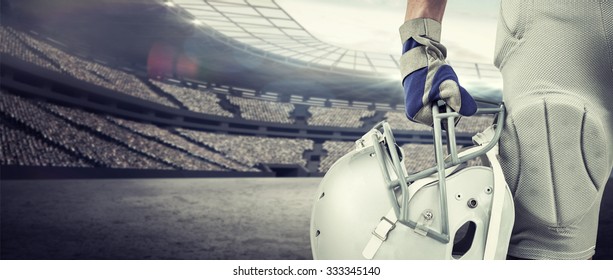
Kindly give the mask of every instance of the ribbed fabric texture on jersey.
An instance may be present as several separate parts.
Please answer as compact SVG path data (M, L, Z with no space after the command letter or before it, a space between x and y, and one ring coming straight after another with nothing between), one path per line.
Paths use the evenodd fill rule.
M524 258L555 259L586 259L594 254L600 198L613 164L613 57L612 53L613 19L612 1L576 0L544 0L532 1L502 0L496 46L495 64L500 68L504 81L503 97L508 113L500 145L501 164L510 187L515 194L517 219L508 254Z

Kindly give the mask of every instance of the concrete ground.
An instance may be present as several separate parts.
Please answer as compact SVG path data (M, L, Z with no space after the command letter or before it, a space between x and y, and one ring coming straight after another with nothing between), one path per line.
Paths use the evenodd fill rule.
M4 259L311 259L309 228L311 207L320 178L212 178L208 179L141 179L0 181L1 246L0 257ZM603 202L596 259L613 259L613 185L610 181Z

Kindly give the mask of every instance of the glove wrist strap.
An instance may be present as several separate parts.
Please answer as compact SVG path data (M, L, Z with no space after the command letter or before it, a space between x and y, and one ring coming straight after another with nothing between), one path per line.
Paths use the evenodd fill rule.
M424 67L428 66L428 58L426 54L426 49L423 45L412 49L405 53L401 56L399 65L400 67L401 77L403 81L406 76Z
M441 32L441 23L435 20L428 18L418 18L416 19L409 20L402 24L399 29L401 40L403 43L410 38L421 37L426 37L437 42L440 42Z

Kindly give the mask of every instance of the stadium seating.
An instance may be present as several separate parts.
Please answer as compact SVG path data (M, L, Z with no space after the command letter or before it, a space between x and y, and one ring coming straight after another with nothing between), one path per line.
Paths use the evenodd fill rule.
M17 36L18 32L10 27L0 26L0 37L2 38L2 42L0 45L0 53L3 55L8 55L28 62L56 72L61 72L61 70L54 65L49 61L43 58L27 48L21 41Z
M393 130L416 131L425 131L427 132L432 130L431 127L421 124L410 121L402 111L389 111L385 114L384 118L390 125Z
M430 167L435 165L434 146L430 144L405 144L400 147L403 151L405 157L404 161L407 169L408 174L412 174Z
M307 109L312 116L306 121L310 125L318 126L349 127L358 128L364 125L362 119L374 116L375 111L359 109L331 108L312 106Z
M119 125L129 129L137 133L154 138L166 144L191 154L208 160L231 170L245 172L259 172L260 170L246 166L236 161L226 158L221 154L189 141L184 137L173 133L171 130L158 127L154 125L122 119L114 117L106 117L111 121Z
M456 131L462 133L475 134L484 130L493 123L494 119L493 115L482 115L478 116L466 117L461 118L457 126L456 127Z
M402 111L387 111L384 117L394 130L415 131L425 131L427 132L432 131L431 127L410 121ZM475 134L482 131L493 123L493 116L483 115L482 116L462 117L456 127L456 132L461 133Z
M5 165L40 166L77 167L92 167L92 165L79 158L57 148L42 140L27 133L22 130L18 129L6 124L4 118L0 116L3 120L0 123L0 129L2 132L0 135L0 141L2 144L0 160L0 164Z
M230 135L177 128L164 128L149 124L86 112L82 110L32 101L3 92L0 99L2 126L3 153L0 159L2 164L48 166L89 166L119 168L169 169L250 172L258 172L261 164L296 164L306 167L305 151L313 150L313 140ZM293 114L295 105L284 101L275 93L276 102L266 96L249 91L249 96L236 96L227 89L221 99L215 92L172 84L155 80L142 81L131 73L88 59L74 55L45 41L10 27L0 26L0 34L4 40L0 47L0 53L58 72L74 77L88 83L178 109L180 104L189 110L209 115L280 124L296 124ZM406 132L431 131L430 127L408 121L402 111L394 111L382 105L378 111L349 106L350 102L314 98L319 102L299 103L307 107L308 115L305 119L307 125L340 128L354 128L361 129L382 119L387 120L394 130ZM432 145L406 144L402 146L407 156L406 164L410 174L434 164ZM322 147L327 153L322 156L318 169L311 172L326 172L334 162L353 148L354 143L350 141L325 141ZM492 123L492 117L486 116L461 118L456 132L472 134L482 130ZM16 147L17 139L25 139L24 147ZM227 106L234 107L231 113Z
M8 47L3 44L2 51L6 51L11 55L53 70L59 70L55 66L47 61L51 61L60 67L62 72L89 83L158 103L168 106L177 108L179 107L162 95L161 96L154 92L145 84L133 75L121 70L112 68L99 63L77 57L68 53L40 40L34 38L26 33L17 31L9 27L2 27L2 35L7 35L7 41L12 43L8 44ZM28 50L28 47L33 49L46 56L44 60L32 52Z
M417 172L429 167L434 166L435 163L433 146L429 144L405 144L401 146L405 156L405 165L409 174ZM323 149L327 151L327 155L321 159L319 170L321 172L327 172L332 165L345 154L353 150L355 146L355 142L331 141L325 141L323 144Z
M327 153L323 158L322 156L319 167L319 172L327 172L332 165L339 159L344 155L354 149L355 145L355 142L341 141L325 141L323 144L323 148Z
M241 117L248 120L252 120L268 122L285 123L294 123L294 119L290 115L294 109L294 105L289 103L284 103L239 97L233 96L228 96L228 100L233 104L240 107Z
M150 81L164 91L172 95L190 110L193 111L213 115L228 117L233 117L232 113L225 110L219 104L219 98L212 92L173 85L150 79Z
M101 116L80 110L48 104L46 106L63 117L84 127L90 128L126 146L147 156L175 167L178 169L195 170L223 171L224 169L200 158L195 157L189 153L163 144L159 142L130 131L113 123Z
M126 120L114 117L106 117L76 109L45 103L38 103L4 92L0 96L0 112L9 119L41 135L45 140L37 139L34 135L23 139L34 139L29 146L39 147L41 142L48 141L75 153L84 159L64 160L70 155L62 155L61 150L55 156L59 160L50 162L31 158L35 150L24 145L25 152L3 153L2 164L48 166L82 166L88 166L86 162L91 161L96 165L114 168L175 169L218 171L233 170L241 172L258 172L257 164L298 164L306 167L306 161L303 157L304 151L313 149L313 141L304 139L271 138L265 137L225 135L184 129L177 129L180 134L175 134L171 130L148 124ZM3 129L2 139L16 139L17 135L14 129ZM3 149L8 149L14 146L3 145ZM46 149L54 152L52 147Z
M127 72L69 54L43 41L9 27L0 27L0 31L6 41L0 48L1 52L55 71L60 71L87 82L168 106L178 108L174 103L164 96L157 94L135 76ZM295 106L291 103L279 102L233 96L228 96L229 102L240 108L241 117L248 120L290 124L296 121L290 116ZM232 113L222 108L219 104L219 98L213 93L164 83L153 80L149 81L181 102L190 110L207 114L229 117L233 117ZM364 125L363 119L375 116L375 111L355 108L342 108L311 105L308 110L312 116L306 120L309 125L319 126L359 128ZM429 127L407 121L402 111L387 111L384 117L391 124L394 129L410 131L430 131ZM489 125L492 120L484 117L475 117L461 121L458 127L458 132L474 133Z
M267 137L245 136L240 136L220 134L184 129L177 129L178 132L183 135L210 147L232 159L248 166L255 166L260 163L265 164L298 164L302 166L306 166L306 161L303 157L304 152L313 149L313 141L305 139L275 138Z
M10 94L2 93L0 96L0 110L4 115L39 134L48 141L61 146L102 167L121 168L162 169L173 169L169 165L142 155L128 148L77 127L51 113L44 110L30 101L24 99Z

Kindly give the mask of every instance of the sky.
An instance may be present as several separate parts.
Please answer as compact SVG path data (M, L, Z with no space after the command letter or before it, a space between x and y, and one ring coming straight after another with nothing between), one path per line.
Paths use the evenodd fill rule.
M406 1L400 0L277 0L277 3L318 39L337 46L364 51L394 54L398 54L402 48L398 33L398 28L404 21L406 6ZM494 46L498 9L500 0L448 0L442 30L442 43L447 47L449 60L464 61L492 64L494 52Z

